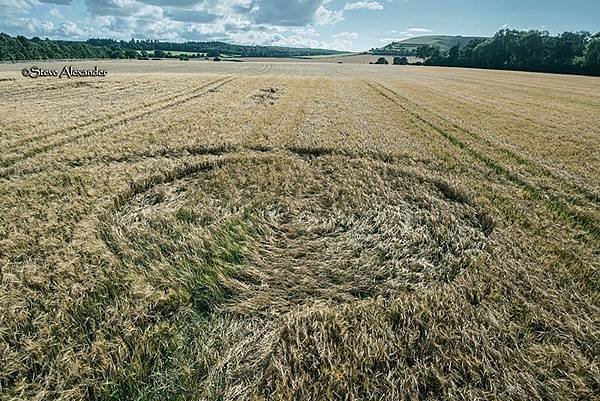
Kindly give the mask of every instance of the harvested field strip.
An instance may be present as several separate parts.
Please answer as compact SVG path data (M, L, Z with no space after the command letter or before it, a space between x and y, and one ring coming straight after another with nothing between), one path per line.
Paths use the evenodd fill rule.
M390 101L401 107L405 111L410 114L423 124L442 136L455 146L486 165L491 170L497 174L505 177L525 190L531 199L535 200L544 204L554 215L563 220L576 225L588 232L594 240L600 240L600 222L594 217L574 211L570 206L553 196L542 191L520 176L514 173L494 159L475 149L457 137L442 129L415 111L406 106L407 99L391 90L378 84L377 87L368 81L366 84ZM593 201L595 195L583 193ZM462 133L469 133L460 127L456 126Z
M180 103L168 104L173 101L189 97L190 95L195 96L197 92L202 91L214 85L227 80L227 78L220 78L198 87L191 92L186 91L140 106L118 111L117 113L89 121L76 125L62 128L58 130L43 134L23 138L6 145L6 150L10 151L24 144L42 139L48 139L61 134L78 129L85 128L92 128L93 125L105 123L122 116L126 116L132 112L136 116L138 112L142 112L141 116L147 115L146 111L151 112L149 109L162 104L166 107L171 107Z
M217 80L208 85L199 88L197 92L192 95L184 96L178 96L169 102L165 103L160 101L160 108L144 109L136 114L119 119L91 129L91 131L78 134L62 139L56 141L49 144L27 150L17 157L7 160L3 160L0 166L5 167L9 167L16 163L30 158L47 151L67 144L77 140L100 134L100 133L120 125L124 123L142 118L155 112L167 108L171 108L205 95L229 83L238 78L234 77L232 78L226 78ZM0 173L0 177L6 177L12 173L7 169Z

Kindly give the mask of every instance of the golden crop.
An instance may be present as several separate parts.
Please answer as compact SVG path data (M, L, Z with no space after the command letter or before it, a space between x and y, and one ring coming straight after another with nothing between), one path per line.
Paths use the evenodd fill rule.
M106 78L21 78L21 65L0 65L0 399L239 400L595 399L600 387L600 118L600 82L599 78L474 70L288 62L96 62L109 73Z

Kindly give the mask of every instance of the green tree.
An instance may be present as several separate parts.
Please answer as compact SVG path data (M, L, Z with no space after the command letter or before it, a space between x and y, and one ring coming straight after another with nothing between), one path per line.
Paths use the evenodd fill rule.
M591 34L585 31L584 31L574 33L570 32L565 32L555 38L551 51L551 58L554 64L565 71L576 69L578 62L586 50L587 45L590 40Z
M422 58L420 59L426 60L434 58L439 58L441 54L439 47L428 45L422 45L424 46L419 46L416 51L416 53L417 57Z
M457 44L450 49L448 55L448 64L451 65L456 65L459 59L460 55L460 45Z
M589 42L584 53L583 64L587 71L595 75L600 75L600 34L596 34Z
M138 57L138 53L136 50L130 49L128 49L124 51L125 58L132 59L134 59Z
M114 59L123 59L125 58L125 54L124 53L121 49L117 48L111 48L109 52L109 58Z

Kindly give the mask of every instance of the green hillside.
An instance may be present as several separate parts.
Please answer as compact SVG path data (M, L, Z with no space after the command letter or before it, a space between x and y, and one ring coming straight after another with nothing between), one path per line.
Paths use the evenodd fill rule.
M469 43L470 41L478 39L486 39L481 37L446 36L441 35L435 36L423 36L411 38L401 41L391 43L381 48L373 49L370 52L374 54L391 55L410 55L412 51L420 46L427 45L438 46L443 51L447 51L452 47L458 44L462 47Z

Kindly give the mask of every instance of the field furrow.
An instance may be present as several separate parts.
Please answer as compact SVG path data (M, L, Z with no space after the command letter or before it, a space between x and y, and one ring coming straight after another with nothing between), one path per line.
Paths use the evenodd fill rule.
M17 152L16 156L3 159L0 164L5 169L0 172L0 177L6 177L10 175L12 170L9 168L15 164L44 153L48 151L82 139L97 135L128 122L138 120L158 111L178 106L184 103L202 96L214 91L236 79L234 76L233 78L221 78L198 88L190 94L175 96L163 102L139 109L134 110L133 114L118 118L114 121L106 121L102 122L96 127L92 127L86 126L83 132L55 140L47 144L26 149L20 152ZM69 129L58 133L68 133Z
M372 84L367 82L367 84L387 99L393 102L412 115L426 127L442 136L452 145L468 154L478 161L484 164L495 173L505 177L515 184L526 190L531 198L538 200L544 204L557 217L577 225L589 232L596 239L600 238L600 220L596 217L597 213L596 207L600 196L589 189L580 187L563 178L556 176L549 171L518 154L487 141L476 134L429 112L425 111L413 102L394 91L380 84ZM532 176L537 176L541 173L568 186L588 199L588 210L582 211L569 205L563 198L565 194L561 192L550 193L539 187L521 174L522 170L518 169L514 171L513 165L504 163L498 159L503 153L525 168L530 167L534 169ZM436 124L432 117L440 119L445 126ZM465 139L464 135L471 138Z
M31 142L36 142L54 137L68 132L85 128L92 129L97 126L101 126L106 123L123 116L130 118L129 114L136 116L141 112L143 117L145 111L151 112L155 106L159 106L169 107L169 103L175 100L182 99L196 92L201 91L221 81L215 80L191 90L187 90L174 95L170 95L152 102L128 109L118 111L118 112L95 119L49 132L30 136L25 136L11 143L7 143L5 149L7 152L11 152ZM159 108L155 110L161 110Z
M534 159L532 156L524 152L520 149L509 143L499 141L489 134L484 133L480 134L471 129L466 128L456 123L454 119L447 118L439 112L409 99L405 96L390 88L380 85L385 90L404 101L406 105L410 105L422 116L439 121L443 125L450 127L453 130L464 135L466 139L470 140L474 146L485 147L485 152L492 153L499 157L506 159L507 167L515 164L519 165L519 174L528 174L533 179L550 179L555 181L561 186L567 186L569 194L574 190L586 198L591 202L596 203L600 201L600 193L595 192L594 186L590 187L577 184L584 181L581 177L577 177L564 171L560 166L553 165L546 160L542 161Z

